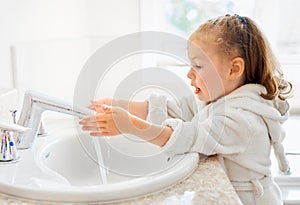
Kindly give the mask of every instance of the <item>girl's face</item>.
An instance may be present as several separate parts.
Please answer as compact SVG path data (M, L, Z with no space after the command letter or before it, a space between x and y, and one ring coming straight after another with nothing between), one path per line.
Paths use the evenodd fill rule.
M209 103L225 95L229 92L230 83L229 79L230 71L230 61L227 59L221 57L212 46L208 46L208 44L201 41L191 41L188 46L188 54L191 64L190 70L187 75L188 78L191 79L191 85L195 87L194 93L198 96L199 99L207 103Z

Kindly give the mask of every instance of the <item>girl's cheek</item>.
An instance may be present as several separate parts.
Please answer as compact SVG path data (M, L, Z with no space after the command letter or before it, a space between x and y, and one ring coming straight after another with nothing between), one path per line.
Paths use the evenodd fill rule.
M201 77L203 77L203 81L211 99L212 100L214 100L222 95L223 95L224 91L225 90L223 85L222 80L217 72L211 71L211 72L204 74L206 75Z

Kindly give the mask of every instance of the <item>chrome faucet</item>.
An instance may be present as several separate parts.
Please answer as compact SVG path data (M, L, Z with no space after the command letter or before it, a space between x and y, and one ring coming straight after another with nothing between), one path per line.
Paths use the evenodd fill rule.
M0 144L0 163L5 162L5 163L10 162L8 163L15 162L16 162L20 160L20 158L17 151L12 133L19 132L24 132L28 130L27 128L14 124L0 121L0 133L1 137Z
M14 136L17 148L20 149L26 149L30 148L34 144L35 140L40 128L41 123L42 113L47 110L66 114L75 116L80 118L94 114L94 111L82 106L73 105L73 103L59 98L46 95L46 94L35 91L28 91L25 93L23 105L20 117L17 124L31 129L26 132L22 133L16 133Z

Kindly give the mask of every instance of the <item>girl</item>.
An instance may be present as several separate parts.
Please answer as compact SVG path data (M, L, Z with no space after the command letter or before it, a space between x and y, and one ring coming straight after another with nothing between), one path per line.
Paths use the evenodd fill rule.
M227 15L209 21L199 27L189 38L188 53L191 63L191 68L187 75L194 89L195 94L199 100L195 101L193 96L181 99L179 104L172 102L161 96L150 96L147 102L137 102L115 101L108 99L93 102L90 108L96 110L99 114L81 120L82 130L90 130L93 136L101 135L108 136L124 133L134 134L164 148L170 157L176 154L183 154L187 152L197 152L207 155L217 154L221 163L243 204L256 204L271 205L282 204L280 191L272 177L270 169L271 164L270 153L272 145L279 164L280 170L287 173L290 169L281 143L284 137L281 126L286 119L289 106L285 99L290 95L292 89L291 84L283 80L283 75L266 40L254 22L249 18L236 15Z

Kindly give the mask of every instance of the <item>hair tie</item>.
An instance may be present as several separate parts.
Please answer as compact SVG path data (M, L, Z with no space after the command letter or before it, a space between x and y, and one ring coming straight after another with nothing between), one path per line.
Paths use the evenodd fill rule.
M240 19L242 23L247 24L247 22L245 18L241 16L239 16L239 20Z

